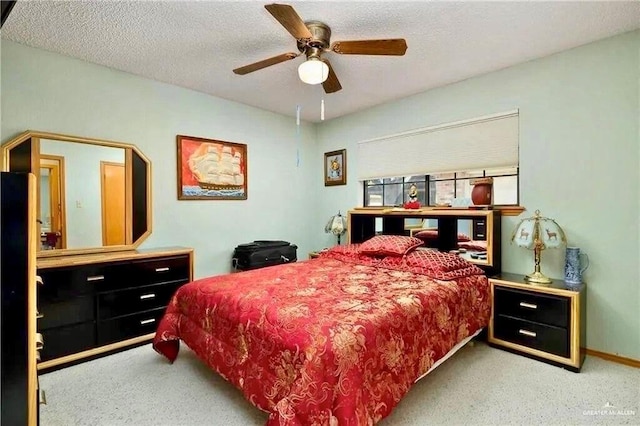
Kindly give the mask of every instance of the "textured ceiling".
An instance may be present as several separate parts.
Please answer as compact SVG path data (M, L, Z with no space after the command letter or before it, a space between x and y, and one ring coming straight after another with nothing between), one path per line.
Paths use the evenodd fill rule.
M295 116L296 105L301 105L303 118L310 121L320 121L320 99L325 98L327 119L335 117L540 57L640 27L640 2L471 2L397 1L375 2L289 2L303 19L323 21L332 28L332 41L377 38L405 38L409 47L405 56L395 57L326 54L343 86L343 90L325 96L321 86L304 85L297 77L297 66L303 61L302 57L242 76L233 74L231 69L286 52L297 52L295 40L263 7L266 2L244 1L107 2L99 1L21 1L17 3L2 29L3 38L161 81L288 115Z

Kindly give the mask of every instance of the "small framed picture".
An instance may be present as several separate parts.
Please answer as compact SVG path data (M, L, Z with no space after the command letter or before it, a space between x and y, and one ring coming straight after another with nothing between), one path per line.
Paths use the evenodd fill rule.
M346 185L347 168L346 149L328 152L324 154L324 168L325 186L342 185Z

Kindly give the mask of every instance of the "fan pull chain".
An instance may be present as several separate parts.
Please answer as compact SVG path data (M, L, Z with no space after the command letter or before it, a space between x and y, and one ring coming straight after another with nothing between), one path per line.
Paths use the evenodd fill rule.
M325 119L325 102L323 98L321 101L321 110L320 115L321 121L324 121Z
M297 104L296 109L296 132L297 138L296 159L296 167L299 167L300 163L300 145L301 141L300 122L301 106Z

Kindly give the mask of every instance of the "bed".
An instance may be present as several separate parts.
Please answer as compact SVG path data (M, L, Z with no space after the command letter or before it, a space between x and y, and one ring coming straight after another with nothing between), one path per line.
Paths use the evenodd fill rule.
M206 364L242 391L253 405L269 413L268 425L368 425L376 423L389 414L414 383L458 344L488 325L490 310L490 294L487 278L480 269L456 256L437 252L425 256L420 249L402 256L375 256L363 254L359 244L338 247L323 253L316 259L198 280L185 285L176 292L159 324L152 347L172 362L177 358L180 339Z

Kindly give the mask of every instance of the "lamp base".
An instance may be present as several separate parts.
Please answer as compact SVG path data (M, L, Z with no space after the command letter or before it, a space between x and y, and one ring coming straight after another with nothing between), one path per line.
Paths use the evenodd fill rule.
M530 282L535 285L548 285L552 283L552 280L540 272L536 271L525 276L525 280Z

